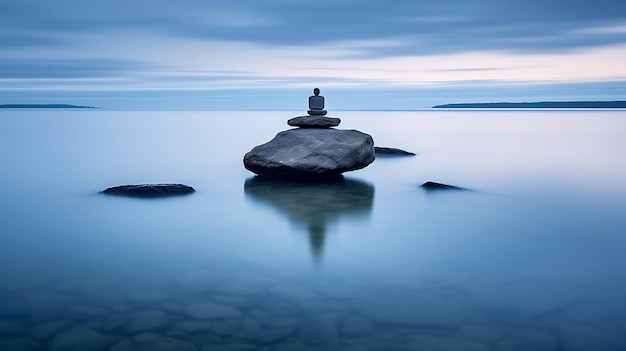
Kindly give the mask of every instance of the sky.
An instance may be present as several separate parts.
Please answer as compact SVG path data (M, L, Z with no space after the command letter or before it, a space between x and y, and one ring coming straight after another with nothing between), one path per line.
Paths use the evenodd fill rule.
M320 88L328 110L407 110L428 108L437 104L467 102L602 100L626 100L626 0L384 0L260 0L157 0L143 1L121 0L0 0L0 103L64 103L120 109L303 110L314 86Z

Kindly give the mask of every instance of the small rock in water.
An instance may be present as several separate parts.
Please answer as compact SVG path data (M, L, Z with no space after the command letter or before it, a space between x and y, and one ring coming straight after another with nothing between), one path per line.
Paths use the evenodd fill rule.
M277 341L285 339L290 336L293 332L295 328L284 327L282 328L264 329L259 331L259 333L256 340L264 344L277 342Z
M194 188L190 186L182 184L142 184L138 185L126 185L111 187L102 191L103 194L118 195L137 197L165 197L169 196L190 194L196 191Z
M225 305L218 304L210 302L202 302L186 305L184 308L185 313L191 317L197 319L221 319L236 318L241 316L241 313L238 309Z
M24 351L43 350L47 350L43 345L38 342L34 340L22 338L6 338L2 337L4 338L0 338L0 350L15 351Z
M143 291L138 291L131 294L128 300L134 305L141 306L149 305L164 301L170 298L170 294L166 292L160 291L148 290Z
M151 331L160 329L168 325L169 322L167 314L161 311L157 310L149 310L145 311L140 311L135 313L131 315L129 322L125 329L128 333L135 334L135 333Z
M329 316L317 315L310 315L304 317L300 322L298 328L298 334L307 344L328 344L336 342L339 338L338 331L336 324Z
M614 334L604 330L583 325L569 324L559 326L557 331L561 340L562 340L563 349L575 351L618 350L626 350L626 339L621 335Z
M375 152L376 155L389 156L415 156L416 154L412 152L406 151L401 149L386 147L379 147L375 146L374 148Z
M68 350L101 350L116 341L117 337L111 337L83 327L76 327L76 328L66 331L58 333L51 342L51 350L55 351Z
M426 190L467 190L467 189L460 187L434 182L429 181L424 183L421 187L425 189Z
M354 307L364 316L376 323L409 326L427 328L431 328L455 330L464 325L467 317L465 308L459 303L443 297L421 293L400 293L387 296L382 296L374 294L365 294L354 301Z
M353 315L348 317L342 322L341 327L341 335L348 337L355 337L364 335L369 334L372 330L373 326L370 320L362 316L357 315Z
M198 349L193 345L180 340L151 333L143 333L133 338L132 341L127 339L120 342L114 345L110 348L110 351L157 351L155 350L164 351L195 351Z
M411 349L424 350L455 350L478 351L489 351L490 349L488 346L477 342L453 338L438 337L422 334L407 337L410 341Z
M29 334L32 337L36 339L48 339L50 338L59 331L67 326L68 322L65 320L58 320L56 321L48 322L36 325L30 329Z
M79 305L71 308L65 314L66 319L79 319L93 317L102 316L108 312L106 309L98 307L92 306Z
M17 334L19 334L23 332L23 327L19 324L13 322L7 321L1 321L0 319L0 335Z

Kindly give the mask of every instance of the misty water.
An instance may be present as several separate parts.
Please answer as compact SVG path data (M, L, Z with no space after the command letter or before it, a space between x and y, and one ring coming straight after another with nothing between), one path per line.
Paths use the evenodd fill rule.
M330 112L343 120L340 129L357 129L372 135L377 146L395 147L417 153L414 157L379 157L367 169L346 173L344 183L306 184L261 181L243 167L242 156L256 145L269 141L277 132L291 128L285 122L302 112L132 111L88 110L14 110L0 112L0 350L437 350L505 351L510 350L626 350L626 117L623 111L501 111ZM110 186L145 183L184 183L197 189L189 196L149 199L109 196L99 192ZM463 191L427 191L419 186L428 180L467 188Z

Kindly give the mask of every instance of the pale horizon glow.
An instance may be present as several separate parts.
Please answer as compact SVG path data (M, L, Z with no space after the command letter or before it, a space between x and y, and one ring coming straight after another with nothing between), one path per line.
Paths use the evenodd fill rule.
M418 17L405 13L389 15L390 28L380 27L386 35L363 34L330 22L310 25L310 33L293 32L293 37L279 31L288 13L266 11L263 6L216 5L209 13L157 2L146 11L141 7L127 9L127 14L90 12L84 19L86 8L78 7L75 12L53 13L48 24L38 24L35 10L55 12L50 7L26 1L23 10L17 5L8 8L24 16L33 13L33 18L23 18L27 25L9 20L0 41L7 41L0 55L0 103L50 102L66 96L95 105L116 103L115 93L122 95L128 93L141 95L134 105L153 104L162 98L149 99L151 91L172 92L203 91L208 95L221 92L245 96L257 91L260 96L235 103L252 108L282 107L280 103L266 104L263 100L268 89L290 96L311 90L315 85L340 97L366 91L361 102L356 99L343 108L368 106L368 99L377 92L398 91L398 97L388 104L402 108L422 107L460 99L471 100L479 90L482 101L505 98L510 101L534 99L549 100L559 99L574 100L588 94L588 100L607 100L624 99L622 92L626 84L626 38L622 38L626 27L626 17L600 26L595 22L585 25L563 15L563 29L553 28L550 20L538 19L529 11L527 22L512 25L497 23L500 12L486 18L495 24L472 24L483 14L469 12L464 15L439 13ZM335 32L328 30L322 39L298 39L298 35L316 36L321 25L338 27ZM76 6L72 0L63 0L60 5ZM468 33L467 45L462 37L466 31L474 31L479 34ZM539 33L543 27L552 32L544 35ZM74 25L88 30L69 30ZM127 96L123 105L133 105ZM483 39L471 37L485 32ZM208 102L197 106L212 108ZM422 31L412 32L413 25ZM362 16L376 16L374 12Z

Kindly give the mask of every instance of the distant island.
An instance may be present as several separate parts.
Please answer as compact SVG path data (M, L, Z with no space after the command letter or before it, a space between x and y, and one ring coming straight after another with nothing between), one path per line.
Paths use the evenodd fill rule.
M461 103L438 105L432 107L434 108L626 108L626 101L571 101L569 102L532 102L512 103L508 102L492 103Z
M88 106L84 106L65 104L0 104L0 108L98 108L96 107Z

